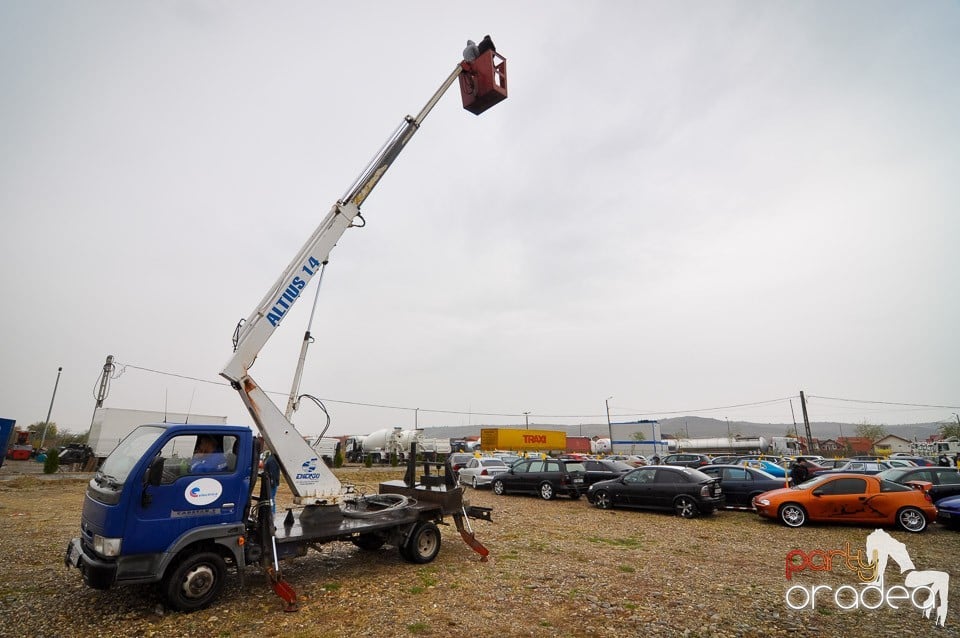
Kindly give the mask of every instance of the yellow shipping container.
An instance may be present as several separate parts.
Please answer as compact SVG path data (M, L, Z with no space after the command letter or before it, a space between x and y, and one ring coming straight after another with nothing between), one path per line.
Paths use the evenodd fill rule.
M546 430L490 428L481 430L481 449L485 451L502 450L511 450L524 451L531 450L542 451L557 450L562 451L566 449L566 432Z

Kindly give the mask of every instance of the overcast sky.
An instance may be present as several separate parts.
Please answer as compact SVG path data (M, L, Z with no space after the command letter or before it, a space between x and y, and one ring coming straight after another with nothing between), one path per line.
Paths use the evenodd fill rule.
M332 415L331 434L366 433L381 427L524 423L604 423L607 397L613 421L686 415L787 424L800 416L799 391L810 394L810 419L889 424L947 420L960 410L960 216L960 6L955 2L438 2L30 2L0 1L0 272L1 414L23 426L46 419L59 365L63 368L50 420L77 433L90 426L96 382L108 353L120 363L105 406L214 415L250 425L240 398L217 375L231 355L233 326L251 312L302 244L407 113L416 114L459 61L466 39L490 34L507 62L509 99L479 117L462 110L456 87L445 96L363 207L367 228L348 231L334 250L323 281L302 390L323 399ZM250 374L285 407L317 280L261 353ZM293 420L304 433L317 433L324 422L319 408L304 405Z

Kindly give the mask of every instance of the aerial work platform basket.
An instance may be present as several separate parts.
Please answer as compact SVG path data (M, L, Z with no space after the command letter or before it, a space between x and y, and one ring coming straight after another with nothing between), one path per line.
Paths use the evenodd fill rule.
M461 63L463 70L459 77L463 107L467 110L478 115L491 107L507 98L507 86L506 59L498 54L495 50L487 50L471 61L465 61Z

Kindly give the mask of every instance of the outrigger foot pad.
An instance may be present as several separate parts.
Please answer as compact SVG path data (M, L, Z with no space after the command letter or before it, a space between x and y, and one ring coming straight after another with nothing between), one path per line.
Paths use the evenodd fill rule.
M282 600L284 605L283 612L295 612L299 610L297 602L298 596L291 586L271 567L266 569L266 573L274 591Z

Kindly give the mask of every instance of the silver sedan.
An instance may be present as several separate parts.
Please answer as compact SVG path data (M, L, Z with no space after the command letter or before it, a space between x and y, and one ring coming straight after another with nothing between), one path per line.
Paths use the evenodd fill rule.
M505 462L499 458L489 457L475 457L468 462L466 466L460 469L458 479L461 484L469 485L475 488L482 486L489 486L496 475L505 472L509 469Z

